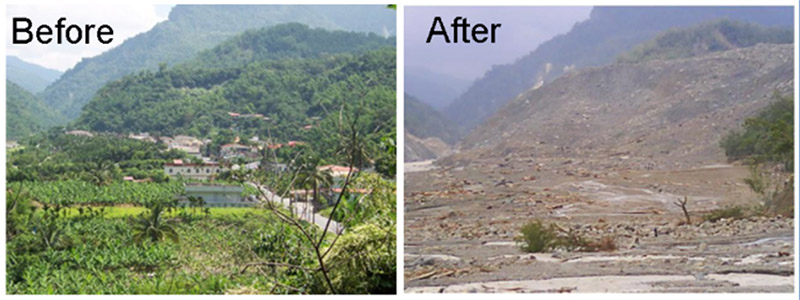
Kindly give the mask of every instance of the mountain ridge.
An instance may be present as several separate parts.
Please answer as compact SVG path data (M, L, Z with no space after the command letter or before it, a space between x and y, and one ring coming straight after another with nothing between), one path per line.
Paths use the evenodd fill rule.
M501 106L532 87L540 86L572 70L592 66L598 66L613 62L618 56L667 29L677 26L688 26L714 19L726 17L730 19L770 26L793 27L793 13L790 8L778 7L595 7L587 20L576 24L570 32L557 36L546 42L541 44L528 54L509 64L495 66L472 84L467 90L443 110L445 115L468 132L486 119Z
M50 84L59 78L62 74L62 72L25 61L15 56L6 56L6 78L34 94L41 92Z
M773 93L790 93L793 87L793 45L758 44L752 47L717 52L695 57L666 60L654 60L636 64L618 63L601 67L595 67L568 74L539 89L530 90L503 106L497 113L462 140L457 147L463 152L444 159L444 163L493 157L519 157L560 156L586 160L599 159L610 165L642 168L677 167L673 164L700 165L724 161L724 155L717 142L731 130L738 127L743 120L768 104Z

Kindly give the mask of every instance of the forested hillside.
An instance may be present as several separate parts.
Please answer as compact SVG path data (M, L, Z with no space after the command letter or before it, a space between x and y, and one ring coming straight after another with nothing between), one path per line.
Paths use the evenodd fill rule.
M249 63L259 61L304 58L320 57L343 53L361 53L387 46L391 47L395 46L395 38L385 38L372 33L368 34L342 31L330 31L322 29L312 29L305 25L298 23L289 23L267 28L246 31L242 34L229 39L211 49L199 53L197 57L184 64L196 68L226 68L243 66Z
M37 93L42 91L51 83L58 79L62 73L59 71L50 69L24 61L15 56L6 56L6 78L32 93Z
M6 94L6 114L7 118L6 123L6 136L7 140L14 140L25 137L54 125L64 120L59 115L53 111L38 98L25 89L7 79Z
M220 53L215 59L227 65L237 65L241 61L226 56L250 51L253 58L266 58L243 66L224 68L201 68L203 59L173 68L162 67L159 71L143 71L106 85L88 105L73 127L100 132L149 132L156 135L170 135L183 134L214 139L217 144L231 142L238 136L243 139L258 136L263 140L271 135L276 143L291 141L306 141L324 157L333 155L338 141L334 140L331 133L337 126L340 109L346 103L345 113L361 112L359 130L370 137L368 146L374 150L378 145L381 137L395 131L395 51L393 47L386 47L359 54L344 53L335 55L323 54L322 49L346 49L345 44L361 39L361 44L349 44L353 52L392 43L393 39L377 42L378 37L366 37L359 33L324 32L297 25L285 25L268 30L249 33L225 43L205 54ZM283 35L276 48L266 41L276 37L275 32L288 33L285 29L292 29L292 35ZM330 42L323 45L309 46L302 38L321 38ZM287 51L284 57L276 49L301 49L305 51ZM324 35L345 37L336 43ZM307 53L308 57L323 56L316 58L302 58L295 53Z
M239 34L249 29L267 27L289 22L298 22L315 27L379 33L394 33L394 12L379 6L349 6L354 10L372 13L363 13L357 18L348 18L349 14L339 8L321 5L297 5L293 6L271 5L178 5L172 9L168 20L158 24L149 31L128 39L121 45L100 55L90 58L85 58L44 91L43 96L44 101L71 119L79 116L81 109L105 83L142 70L154 70L162 63L172 65L188 60L204 49L209 49L226 39Z

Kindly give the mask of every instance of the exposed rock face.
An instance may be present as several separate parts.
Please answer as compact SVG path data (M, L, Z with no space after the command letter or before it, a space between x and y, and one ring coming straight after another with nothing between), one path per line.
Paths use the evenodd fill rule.
M407 132L404 134L405 144L404 162L410 162L437 159L450 153L450 146L438 138L432 137L421 139Z
M458 146L462 152L449 160L481 158L516 158L548 156L605 159L633 168L680 168L724 161L724 154L718 144L722 137L760 109L771 103L773 93L791 93L793 86L793 47L789 45L760 44L756 46L683 59L657 60L635 64L618 63L603 67L593 68L568 74L538 89L528 91L507 104L482 125L468 135Z

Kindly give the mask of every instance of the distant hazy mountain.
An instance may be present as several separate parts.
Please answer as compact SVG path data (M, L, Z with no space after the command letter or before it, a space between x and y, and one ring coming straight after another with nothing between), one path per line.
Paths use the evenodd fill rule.
M454 144L460 134L454 131L457 127L427 104L422 102L407 93L404 98L405 124L405 130L409 133L419 138L423 138L436 137L448 144Z
M57 80L61 76L62 72L56 70L50 69L31 63L22 60L15 56L6 56L6 78L32 93L38 93L42 91L51 83Z
M630 50L635 46L670 28L689 26L721 18L725 18L770 26L793 27L793 11L791 7L595 7L587 21L576 24L572 30L566 34L555 37L537 47L534 51L511 64L495 66L482 77L471 85L468 90L443 110L444 114L468 131L488 118L501 106L527 90L538 87L572 70L611 63L620 55Z
M469 86L472 81L458 78L445 74L418 67L406 67L404 71L405 84L405 93L412 95L420 101L429 105L435 109L439 110L445 107L465 91Z
M250 29L266 27L289 22L299 22L313 27L385 34L395 34L395 12L381 5L365 6L287 5L178 5L172 9L167 21L158 24L149 31L130 38L119 46L95 57L85 58L44 91L43 96L44 101L66 115L70 119L77 117L85 104L93 97L95 92L107 82L118 79L125 75L147 69L155 70L161 62L173 65L193 57L201 50L208 49L222 41Z
M631 51L621 56L617 61L631 63L659 59L671 59L695 56L703 54L753 46L760 43L777 44L789 44L793 42L793 31L788 28L782 28L766 27L758 25L725 19L721 19L689 27L672 29L660 34L653 39L637 46Z
M62 117L53 111L38 98L34 95L25 89L7 79L6 96L6 130L7 140L15 140L50 127L63 121Z

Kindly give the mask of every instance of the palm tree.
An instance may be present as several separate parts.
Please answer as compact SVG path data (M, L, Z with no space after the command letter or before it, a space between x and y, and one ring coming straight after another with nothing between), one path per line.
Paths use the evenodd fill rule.
M174 242L178 242L178 234L175 229L175 227L170 220L166 220L163 215L165 208L163 204L157 203L150 210L150 214L148 215L143 214L135 220L133 227L133 239L134 243L141 244L148 239L154 243L168 239L172 240Z
M300 175L303 183L308 184L312 187L313 191L313 200L318 202L322 204L323 202L319 198L319 193L320 187L324 186L331 187L333 184L333 178L332 174L330 170L319 170L315 164L306 164L304 168L301 170Z
M92 164L88 172L89 181L93 183L98 186L102 186L110 184L113 181L114 165L107 161L100 161Z

